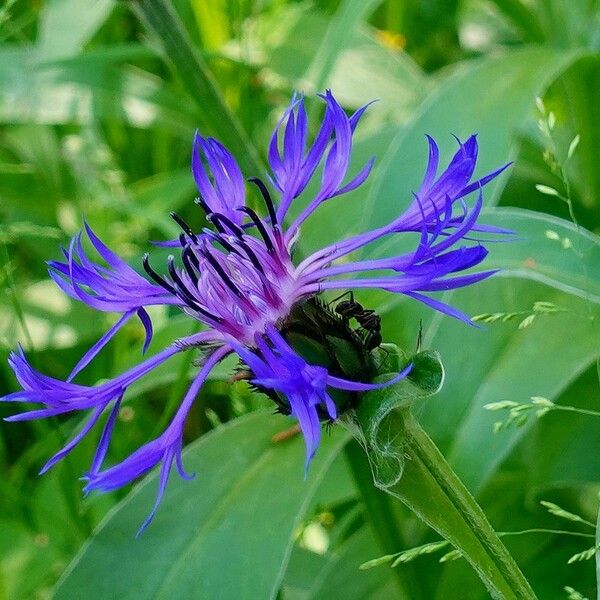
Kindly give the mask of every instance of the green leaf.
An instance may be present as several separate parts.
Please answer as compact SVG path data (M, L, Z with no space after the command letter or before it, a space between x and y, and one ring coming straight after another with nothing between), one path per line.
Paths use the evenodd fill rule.
M14 244L20 239L24 238L45 239L55 239L60 238L62 234L58 228L39 225L26 221L15 222L5 225L0 223L0 244Z
M491 0L503 14L511 20L512 24L518 28L525 37L527 41L540 43L544 38L543 30L534 11L528 6L520 0Z
M561 72L581 56L581 52L568 52L537 48L511 51L504 56L480 59L462 65L439 86L425 102L416 119L398 133L377 173L377 181L371 187L367 204L372 210L369 227L390 221L397 215L402 204L408 205L411 199L410 190L417 190L423 171L423 160L427 146L424 135L434 136L440 145L440 164L445 164L456 150L456 144L452 143L451 134L464 138L474 133L478 134L481 150L478 166L482 175L503 164L511 154L511 147L515 131L532 109L535 96ZM501 184L496 180L485 187L488 205L494 203Z
M573 212L578 222L589 230L597 232L600 221L600 178L594 157L600 142L600 124L596 118L597 90L600 83L600 57L594 55L577 61L552 83L544 94L544 110L556 115L556 124L552 132L552 142L543 134L532 120L519 141L519 154L509 183L503 192L500 203L509 206L516 206L552 214L570 220L568 204L560 198L544 195L535 190L539 184L558 190L563 198L567 195L563 178L553 165L557 161L562 165L569 187Z
M37 50L44 60L51 60L71 56L77 54L91 38L108 17L115 5L114 0L52 0L46 2L39 23L38 45Z
M353 35L361 21L367 17L382 0L343 0L334 16L330 21L327 29L321 40L320 46L313 58L307 74L308 78L314 80L316 89L320 90L326 84L340 54L350 43Z
M562 0L536 0L534 4L538 19L544 31L547 40L561 47L587 46L592 47L597 39L597 25L598 5L596 1L587 2L567 3Z
M600 551L596 551L596 577L597 589L600 589ZM596 528L596 547L600 546L600 509L599 507Z
M328 556L328 560L315 580L309 594L305 595L306 600L326 600L334 598L343 598L347 600L361 600L367 598L371 600L382 600L398 597L398 590L394 582L392 572L383 573L375 571L360 571L359 568L366 556L373 556L379 551L367 529L363 528L351 537L339 548Z
M469 488L478 494L528 431L533 423L494 435L492 431L497 415L483 408L486 404L507 400L523 402L532 396L540 396L554 400L592 363L597 352L597 332L590 318L599 319L599 310L591 311L593 305L575 296L570 296L538 284L497 278L477 285L477 294L465 290L453 295L453 304L470 314L500 310L520 310L531 306L538 300L551 301L565 312L539 316L528 328L519 330L516 322L489 325L483 329L470 328L446 318L435 317L425 336L427 343L436 348L444 359L448 375L445 386L435 400L428 404L422 417L424 426L444 448L451 464Z
M262 174L263 168L260 158L237 118L228 107L212 73L193 44L172 4L166 0L130 0L130 3L143 21L160 42L169 61L190 96L201 109L200 117L208 130L217 130L221 141L229 148L247 174Z
M545 97L548 106L557 116L557 123L553 135L558 147L557 152L561 160L566 163L566 173L570 183L573 197L575 216L590 229L596 230L599 224L600 204L600 177L594 157L600 142L600 124L596 118L597 90L600 83L600 57L597 54L579 61L566 71L549 89Z
M543 490L566 486L580 488L589 485L594 485L598 480L598 471L596 461L582 459L587 456L597 456L600 451L600 440L597 418L574 413L569 414L557 411L544 417L536 426L533 438L533 455L531 473L532 485ZM598 374L596 365L592 365L582 376L578 377L556 401L556 405L565 405L594 410L598 409Z
M33 598L38 594L47 595L49 586L55 576L56 565L61 566L60 548L44 533L37 534L23 522L4 518L0 523L0 600L25 600Z
M486 268L501 270L500 277L517 277L541 282L560 290L597 303L600 302L600 238L584 229L560 218L545 214L521 209L500 207L483 211L481 222L514 231L518 239L512 242L489 244L490 253L485 263Z
M295 545L293 549L283 583L282 582L281 596L286 600L308 600L310 597L310 589L318 580L319 575L327 564L326 556L311 551Z
M372 29L364 23L354 21L354 17L360 17L362 8L352 17L353 25L345 30L336 30L336 35L343 33L344 39L341 45L325 47L321 40L341 24L337 16L328 19L323 13L310 9L305 5L290 4L270 15L261 17L252 22L249 32L236 51L242 61L247 45L258 44L254 54L257 58L256 63L267 72L308 93L322 91L324 86L330 87L343 105L350 108L356 108L375 99L379 102L368 111L383 116L389 116L396 121L403 121L407 119L425 96L430 84L419 67L407 53L393 53L377 40ZM327 71L320 82L319 68L324 69L323 60L328 61ZM324 53L329 53L331 57L326 59ZM386 132L390 123L386 122Z
M136 529L152 505L156 491L156 476L149 477L113 511L75 559L59 584L55 596L56 600L75 598L84 588L89 599L110 597L129 598L275 598L292 548L295 529L329 466L348 438L338 428L324 441L305 481L302 476L304 449L301 437L279 443L271 442L272 436L286 427L287 420L258 412L242 417L210 433L188 448L184 455L185 469L198 474L190 483L173 477L155 520L139 539L134 539Z
M129 66L120 66L120 62L146 58L152 54L137 43L114 47L102 48L71 57L53 61L38 56L32 46L18 47L10 45L0 48L0 120L4 122L56 124L69 123L89 124L96 116L113 117L137 127L147 128L157 124L165 125L188 139L196 124L197 116L194 104L155 75Z

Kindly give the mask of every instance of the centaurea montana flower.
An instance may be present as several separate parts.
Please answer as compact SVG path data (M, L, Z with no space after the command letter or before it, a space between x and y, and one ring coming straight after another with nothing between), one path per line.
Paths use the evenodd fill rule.
M179 260L170 255L165 276L153 270L146 254L141 261L149 280L139 274L113 252L85 225L87 237L107 266L96 263L85 254L79 233L64 252L65 260L49 262L51 277L66 294L100 311L121 313L121 318L79 361L65 382L51 378L31 368L21 348L9 361L23 389L3 397L4 401L39 404L44 407L7 418L15 422L86 410L90 414L81 431L45 464L42 473L68 454L99 420L104 411L109 411L90 470L85 474L85 491L117 489L161 464L159 488L154 508L141 528L150 522L162 497L173 463L182 477L186 477L181 456L184 420L211 369L228 354L236 353L247 368L249 381L276 400L279 410L296 418L306 441L306 468L319 446L321 420L334 421L345 407L336 405L336 391L362 392L394 383L409 374L410 366L385 383L369 383L368 369L349 374L338 365L312 364L293 347L293 334L303 329L302 321L318 335L323 324L347 338L366 355L363 328L351 329L349 323L317 300L317 295L327 290L376 288L412 297L437 310L468 322L467 316L425 293L467 286L491 275L493 271L459 274L483 261L488 251L473 236L473 232L507 233L477 223L482 204L482 187L507 167L503 166L480 179L473 180L478 148L475 135L458 144L458 150L444 171L438 176L439 149L429 136L429 159L423 182L406 211L384 226L332 243L295 264L292 253L302 225L323 203L357 188L369 177L373 159L348 178L353 134L367 106L348 117L329 90L321 97L325 104L324 116L313 142L308 144L308 126L303 97L295 97L275 127L268 150L269 180L279 197L276 204L263 180L251 178L264 199L267 215L261 216L246 204L245 180L232 154L216 140L195 135L192 154L192 172L199 191L198 203L211 226L196 232L175 213L170 214L183 229L179 239L161 243L176 248ZM171 422L159 437L143 446L121 462L104 468L106 455L124 393L131 384L179 352L197 348L205 351L202 365ZM146 331L145 351L152 337L152 325L145 308L154 305L174 305L207 327L204 331L175 341L171 346L115 378L92 387L73 383L73 378L89 363L128 320L137 313ZM408 232L416 232L419 241L413 251L391 257L351 261L351 255L369 244ZM321 165L320 186L303 210L286 226L289 208L315 178ZM475 191L477 199L469 209L464 199Z

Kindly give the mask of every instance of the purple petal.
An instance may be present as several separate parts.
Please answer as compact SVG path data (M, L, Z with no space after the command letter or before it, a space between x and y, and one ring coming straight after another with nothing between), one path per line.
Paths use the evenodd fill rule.
M116 419L120 410L122 400L122 396L116 400L105 424L90 468L90 473L97 473L101 467L107 452L110 442Z
M128 311L122 315L120 319L88 350L78 362L71 372L66 380L68 382L72 381L78 373L86 367L98 354L112 338L130 319L133 315L135 311Z
M395 376L384 382L376 383L365 383L352 381L329 375L327 377L327 383L331 386L342 390L360 392L375 390L385 388L398 382L407 376L411 372L413 365L409 364L408 366Z
M423 303L440 312L455 318L475 327L480 327L472 321L465 313L445 303L419 293L413 292L405 292L405 295L413 298Z
M439 148L432 136L426 135L429 146L429 155L428 162L424 178L417 195L421 196L425 190L430 188L436 176L439 164Z
M511 161L502 166L483 177L476 181L471 183L464 188L459 194L458 198L466 196L477 189L482 187L494 179L510 166L514 163Z
M194 139L191 168L199 193L211 212L222 214L238 225L243 221L238 209L245 206L245 185L242 173L232 154L219 142L212 138L204 138L196 132ZM206 168L203 162L203 157L207 162ZM212 182L209 178L208 171L212 177Z
M355 177L349 182L341 188L336 191L335 196L341 195L349 192L359 187L369 176L371 171L374 164L375 159L373 156L363 167Z
M136 538L140 536L153 520L155 515L162 500L168 481L174 458L174 450L170 449L162 459L162 462L159 479L159 485L154 505L150 513L142 523L136 533Z
M151 319L147 312L143 307L137 310L137 314L145 330L145 339L142 351L143 354L145 354L151 342L153 335L153 328Z
M159 437L146 444L138 449L123 461L102 471L97 470L104 458L105 446L98 452L91 469L85 478L88 482L83 490L87 493L94 490L107 491L117 489L131 482L149 471L158 464L162 462L157 496L152 510L141 526L138 534L142 532L152 520L163 496L174 460L176 460L179 472L183 472L181 459L177 458L181 448L184 424L188 413L199 391L213 367L231 351L228 347L222 346L213 352L207 359L190 386L169 426ZM110 437L113 421L105 427L106 438Z
M306 455L304 473L305 478L306 478L310 464L319 446L321 433L319 420L316 408L309 405L301 395L292 394L288 397L292 409L292 413L297 419L305 440L306 450Z
M92 415L77 434L59 451L51 457L39 471L39 475L43 475L58 462L61 460L86 436L96 423L103 411L104 406L99 406L94 411Z
M435 281L429 284L424 285L418 289L421 291L445 291L467 286L483 280L498 272L497 269L457 277L449 278L439 281Z

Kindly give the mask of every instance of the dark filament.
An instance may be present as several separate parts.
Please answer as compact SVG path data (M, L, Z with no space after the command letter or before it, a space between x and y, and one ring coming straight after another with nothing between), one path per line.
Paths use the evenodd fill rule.
M258 258L254 252L246 242L242 240L238 241L242 247L253 265L253 266L263 274L264 274L264 270Z
M268 250L272 253L275 249L272 241L262 221L253 209L244 206L237 209L238 210L245 213L249 216L256 226L266 245Z
M270 217L271 223L274 227L277 223L276 213L272 199L268 190L263 181L257 177L251 177L247 180L257 186L262 196L268 211Z
M182 253L182 262L185 269L188 275L192 281L197 288L199 280L196 272L194 269L190 259L190 255L192 252L190 248L186 246Z
M169 213L171 217L181 228L190 238L194 243L198 242L196 234L192 231L191 227L176 213L173 211Z
M238 250L223 237L223 235L219 235L205 228L204 232L213 240L219 244L226 250L233 253L240 254Z
M214 315L207 311L199 305L194 297L190 293L176 271L174 264L174 258L171 254L168 258L168 267L169 273L176 284L178 293L176 294L191 308L202 314L208 318L217 322L222 322L221 318Z
M227 226L232 233L238 237L242 236L244 234L243 229L234 223L227 217L220 213L211 213L206 216L215 226L220 232L224 233L225 231L223 225Z
M203 254L213 267L227 286L234 294L240 298L243 298L241 291L237 288L229 276L217 261L210 253L209 251L205 250Z
M178 295L176 289L162 277L157 273L153 270L149 263L149 256L146 252L143 256L142 261L143 267L146 273L159 285L174 295Z
M230 243L221 235L216 234L209 230L205 230L205 233L229 252L237 255L243 258L242 252L232 244ZM264 274L264 269L256 255L244 240L242 236L238 236L238 242L255 268Z
M192 249L188 246L184 251L184 253L187 249L188 258L198 272L200 272L200 263L197 256L196 255Z
M202 197L203 196L200 196L195 199L195 203L201 207L207 215L211 212L210 208L206 202Z

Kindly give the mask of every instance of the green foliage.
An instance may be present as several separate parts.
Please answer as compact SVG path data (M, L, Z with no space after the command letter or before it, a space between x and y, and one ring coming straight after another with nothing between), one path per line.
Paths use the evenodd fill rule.
M590 417L600 417L600 411L587 410L571 406L561 405L557 405L545 397L537 396L532 396L530 402L526 403L520 403L510 400L506 400L487 404L483 407L487 410L495 411L508 410L509 414L508 418L504 421L495 421L493 431L497 433L513 425L519 427L526 425L531 415L533 415L537 418L541 418L551 411L562 411L581 414ZM518 329L523 329L521 321Z
M323 447L307 481L302 478L303 446L301 437L277 443L271 438L283 428L280 419L257 412L224 425L189 448L184 457L186 468L198 476L191 482L173 481L168 495L161 507L162 519L135 542L135 562L131 564L131 539L140 523L140 518L152 503L157 479L151 476L109 516L75 559L56 589L55 598L72 599L85 585L89 598L101 598L115 594L123 598L190 596L203 597L234 597L241 589L247 598L275 598L294 539L294 531L334 458L344 444L345 437L340 430ZM222 461L223 452L227 453L227 462ZM220 462L221 469L210 468ZM263 527L269 522L268 535Z
M492 280L452 294L452 302L480 323L472 329L398 297L365 291L358 300L382 315L384 338L406 351L379 357L396 371L414 351L421 319L424 348L437 351L445 364L445 384L434 398L414 401L416 416L500 531L544 530L544 535L511 535L504 538L541 599L592 598L600 564L599 542L547 531L559 517L588 535L597 518L599 411L600 198L598 88L600 77L598 0L500 0L270 1L178 0L161 16L160 3L58 0L31 3L8 1L0 9L0 294L0 394L16 388L5 358L20 340L41 370L61 377L114 320L64 298L47 278L44 261L55 258L85 216L105 240L136 266L149 241L175 235L167 212L177 210L196 227L202 226L193 205L194 185L188 171L191 138L196 127L229 143L250 175L262 174L268 135L293 88L312 93L329 86L350 110L377 97L357 134L353 161L357 165L375 154L378 162L370 181L340 204L332 201L304 228L300 252L382 223L408 205L423 173L427 133L437 137L445 161L455 148L450 135L479 134L481 174L512 159L515 164L487 191L483 222L516 231L516 241L492 246L487 265L503 271ZM231 362L213 374L192 412L186 428L186 465L198 474L192 483L172 481L157 519L139 541L132 536L152 502L156 479L152 475L125 499L126 491L83 499L78 478L87 469L95 440L88 440L53 471L38 479L37 469L81 424L78 418L0 426L0 599L47 598L60 576L57 598L108 597L190 596L202 589L207 597L304 599L333 598L484 599L487 593L455 552L441 556L440 540L407 510L363 495L365 487L339 453L347 437L335 427L303 483L301 440L270 441L288 422L253 411L270 405L241 382L228 384ZM184 361L158 370L131 391L120 414L109 461L116 461L156 434L177 406L194 368ZM86 385L118 373L139 359L142 328L132 321L80 377ZM149 353L195 326L187 318L161 309L153 313L157 336ZM405 387L429 374L428 393L437 388L441 374L422 362ZM369 559L386 554L386 562L405 557L397 569L358 570ZM409 240L394 241L394 251L414 244ZM317 531L322 545L310 543L309 531ZM321 108L313 101L309 109L316 118ZM373 254L392 250L383 244Z

